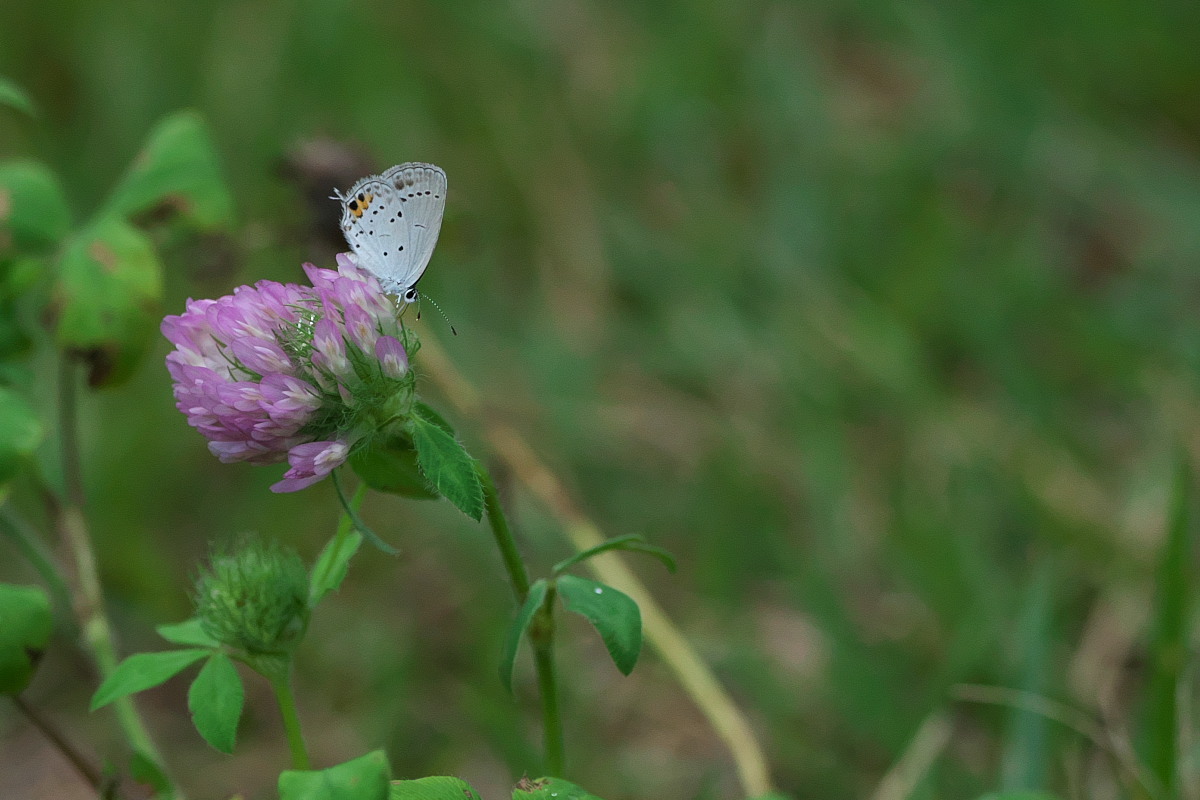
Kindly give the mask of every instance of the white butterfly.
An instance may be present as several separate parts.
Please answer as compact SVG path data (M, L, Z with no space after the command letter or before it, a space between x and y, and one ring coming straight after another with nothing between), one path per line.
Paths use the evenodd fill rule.
M359 180L346 195L337 190L334 198L341 202L343 210L341 226L359 267L374 275L385 292L398 295L407 303L413 303L418 297L416 285L428 265L440 231L446 199L447 181L444 170L432 164L410 162L391 167L381 175L369 176Z

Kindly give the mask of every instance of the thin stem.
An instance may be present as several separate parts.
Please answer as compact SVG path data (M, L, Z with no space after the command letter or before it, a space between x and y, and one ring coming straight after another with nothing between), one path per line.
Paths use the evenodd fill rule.
M533 645L535 664L542 705L543 733L545 752L545 769L548 776L561 777L564 771L564 752L563 727L558 706L557 683L553 646L555 627L553 610L556 593L552 582L538 616L530 630L530 639Z
M99 793L105 788L106 783L99 770L79 751L73 746L51 721L19 695L13 695L11 700L31 724L67 759L82 778Z
M82 631L82 641L90 653L102 680L113 674L118 662L115 640L105 609L97 564L83 508L84 494L77 419L76 375L73 362L64 355L60 360L58 389L59 395L59 431L65 492L65 500L48 492L47 500L58 531L72 557L74 572L71 588L74 609ZM134 751L150 762L166 777L166 769L162 757L131 698L127 696L113 702L120 728ZM173 786L176 798L183 795Z
M10 539L47 585L59 612L56 616L56 620L61 618L68 624L73 635L78 632L75 621L70 615L72 604L67 583L41 539L31 525L8 506L0 508L0 532Z
M291 755L293 768L297 770L311 770L311 764L306 748L297 711L289 674L285 674L270 681L280 707L282 717Z
M563 733L562 722L558 706L556 675L553 654L554 632L553 604L555 593L552 585L537 617L531 626L528 636L533 648L542 712L546 767L548 774L562 776L564 759ZM529 592L530 583L527 570L518 550L502 508L494 482L482 465L477 470L484 492L485 507L490 527L509 576L517 606L523 605Z
M512 534L502 508L494 482L482 465L477 465L477 471L484 493L485 507L490 527L509 576L518 607L524 603L529 591L530 583L527 571Z

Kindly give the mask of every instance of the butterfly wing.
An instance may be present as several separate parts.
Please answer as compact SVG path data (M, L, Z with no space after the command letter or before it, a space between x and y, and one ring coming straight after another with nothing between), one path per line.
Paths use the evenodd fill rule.
M360 266L375 275L386 292L402 295L407 302L415 298L415 293L410 291L426 269L438 237L445 205L447 183L444 171L433 165L413 162L394 166L382 174L361 179L347 194L339 196L343 205L342 228Z

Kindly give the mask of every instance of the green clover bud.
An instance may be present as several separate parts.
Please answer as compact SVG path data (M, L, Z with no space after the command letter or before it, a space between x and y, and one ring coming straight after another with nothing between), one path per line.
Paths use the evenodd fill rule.
M255 536L245 536L231 548L217 549L212 556L207 569L202 571L196 582L195 602L198 616L205 632L222 643L252 656L288 655L304 636L309 620L308 593L308 576L305 566L296 552Z

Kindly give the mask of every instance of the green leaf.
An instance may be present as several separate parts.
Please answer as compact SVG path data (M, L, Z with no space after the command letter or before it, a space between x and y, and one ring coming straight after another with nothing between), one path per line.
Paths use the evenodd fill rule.
M22 112L31 117L36 116L35 107L28 95L15 83L9 79L0 76L0 106L6 106Z
M18 695L27 686L34 672L38 658L48 642L53 626L49 597L40 587L0 584L0 694Z
M517 785L512 792L512 800L601 800L596 796L575 784L559 778L544 777L533 780L524 777Z
M56 294L57 316L57 342L61 347L87 356L92 367L90 382L92 386L113 385L129 376L157 333L161 316L162 271L154 249L147 237L123 221L109 218L91 225L70 239L63 252Z
M180 645L215 648L219 646L219 642L204 631L201 622L198 618L194 618L178 623L161 625L156 628L158 634L171 643Z
M538 580L530 588L526 599L508 630L504 644L499 667L500 682L511 695L513 691L512 682L515 661L520 642L536 614L545 600L549 587L545 580Z
M244 691L241 679L231 659L223 653L217 652L212 654L188 690L188 705L196 729L209 744L219 751L228 754L233 752L238 724L244 705Z
M411 429L420 467L425 476L438 491L466 514L477 521L482 518L484 504L483 493L474 460L452 435L437 425L418 415L411 419Z
M389 800L480 800L479 794L466 782L456 777L433 776L419 779L395 781L390 784Z
M424 420L433 424L452 436L455 434L454 429L446 419L437 411L422 401L416 401L413 406L413 411Z
M0 164L0 261L17 252L32 254L46 254L67 235L71 226L71 216L64 192L56 176L42 163L26 160L18 160Z
M1175 796L1178 779L1180 681L1189 662L1190 607L1191 609L1193 505L1191 488L1193 478L1186 454L1180 453L1174 479L1166 535L1158 568L1150 650L1151 666L1145 704L1145 732L1141 744L1146 763L1165 790L1166 797Z
M156 798L172 798L176 796L170 779L165 772L163 766L159 763L149 754L143 751L135 749L130 758L130 772L135 781L149 786L156 791Z
M389 792L390 770L386 756L381 749L361 757L322 771L285 771L279 776L278 789L282 800L388 800Z
M652 556L662 561L669 571L673 573L677 570L674 557L665 549L646 543L642 536L635 534L631 534L607 540L600 544L576 554L554 565L553 574L558 575L575 565L606 551L619 550L644 553Z
M310 573L310 584L309 607L314 607L330 591L337 589L348 573L349 563L362 544L363 536L354 529L353 520L347 515L343 515L334 534L321 552ZM353 508L359 506L366 489L361 485L350 503Z
M1023 790L1012 790L992 793L982 796L977 800L1059 800L1059 796L1039 791Z
M218 159L206 125L195 111L184 111L162 120L151 133L144 147L111 195L100 216L127 218L155 216L161 211L176 212L202 230L209 231L229 227L233 220L233 202L220 172Z
M196 648L152 653L139 653L126 658L96 691L92 699L90 710L94 711L121 697L151 688L164 682L196 662L210 655L211 650Z
M356 449L349 458L349 462L354 471L373 489L416 499L436 499L441 496L432 489L418 466L417 452L412 443L399 437L390 437L384 440L374 440L366 446Z
M563 575L557 579L556 584L566 608L587 618L600 634L617 668L624 674L629 675L638 660L642 640L640 612L636 603L625 594L609 586L572 575Z
M44 428L34 409L21 395L6 387L0 386L0 486L16 475L26 465L44 438Z

